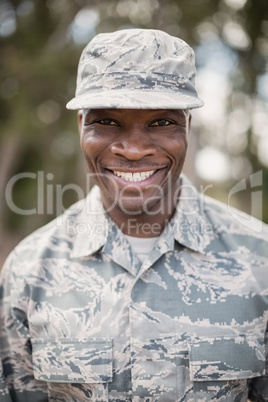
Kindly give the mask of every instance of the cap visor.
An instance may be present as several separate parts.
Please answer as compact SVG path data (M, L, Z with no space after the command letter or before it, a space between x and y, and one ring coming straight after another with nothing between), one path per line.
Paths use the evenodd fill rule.
M140 91L136 90L126 91L118 91L114 90L112 91L108 91L93 93L87 93L74 98L67 103L66 107L71 110L112 108L119 109L189 109L198 108L204 105L204 102L198 98L181 92L173 92L169 93L160 91Z

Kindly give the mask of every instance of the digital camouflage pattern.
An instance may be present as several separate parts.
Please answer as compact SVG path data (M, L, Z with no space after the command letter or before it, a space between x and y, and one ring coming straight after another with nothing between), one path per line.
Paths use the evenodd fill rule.
M267 328L268 316L268 232L265 224L262 233L246 228L234 220L225 206L197 193L183 176L181 184L181 195L174 218L167 226L148 258L141 264L120 230L104 213L100 199L99 189L95 187L86 199L64 213L61 217L40 229L23 241L10 255L3 269L1 279L1 353L3 370L0 401L35 402L39 401L150 402L166 402L247 401L248 396L252 401L268 401L268 371L267 366L268 344Z
M163 31L142 29L128 29L110 33L103 33L95 36L82 52L78 69L76 95L67 105L67 109L104 108L185 109L201 107L203 103L198 97L194 84L195 78L195 58L194 53L187 43L180 39L169 35Z

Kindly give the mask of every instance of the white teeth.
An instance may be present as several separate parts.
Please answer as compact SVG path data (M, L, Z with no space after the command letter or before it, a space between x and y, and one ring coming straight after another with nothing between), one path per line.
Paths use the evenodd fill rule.
M132 181L133 180L132 173L126 173L125 176L125 180L130 181Z
M139 181L141 180L141 176L140 173L133 173L132 177L133 175L133 180L134 182Z
M114 174L122 178L127 181L132 181L136 182L144 180L152 175L155 171L156 170L152 170L150 171L140 172L132 173L134 174L127 172L113 171Z

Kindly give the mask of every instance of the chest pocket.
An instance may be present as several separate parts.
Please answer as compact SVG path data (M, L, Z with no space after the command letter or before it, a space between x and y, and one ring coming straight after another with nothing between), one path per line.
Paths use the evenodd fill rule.
M264 337L253 336L237 335L238 336L208 337L191 339L189 347L190 349L189 361L190 379L194 384L194 389L197 400L202 399L206 401L221 397L223 401L232 401L237 400L246 402L248 393L247 379L258 377L265 374L265 350Z
M112 381L112 339L108 338L96 338L66 339L33 339L32 342L33 353L32 351L34 375L35 379L48 382L63 383L87 383L91 384L102 383L107 383Z
M202 338L195 339L190 342L190 377L191 381L231 380L236 379L247 379L260 376L265 373L265 348L264 339L256 336L251 336L239 335L235 337L233 336Z

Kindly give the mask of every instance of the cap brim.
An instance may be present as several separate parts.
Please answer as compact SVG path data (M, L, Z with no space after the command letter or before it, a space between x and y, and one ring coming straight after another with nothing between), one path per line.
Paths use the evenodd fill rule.
M181 92L166 92L151 90L152 91L136 90L127 91L119 90L121 91L112 90L110 91L106 91L94 93L87 93L74 98L67 103L66 107L71 110L90 109L135 109L189 109L198 108L204 105L203 101L197 97L188 95Z

